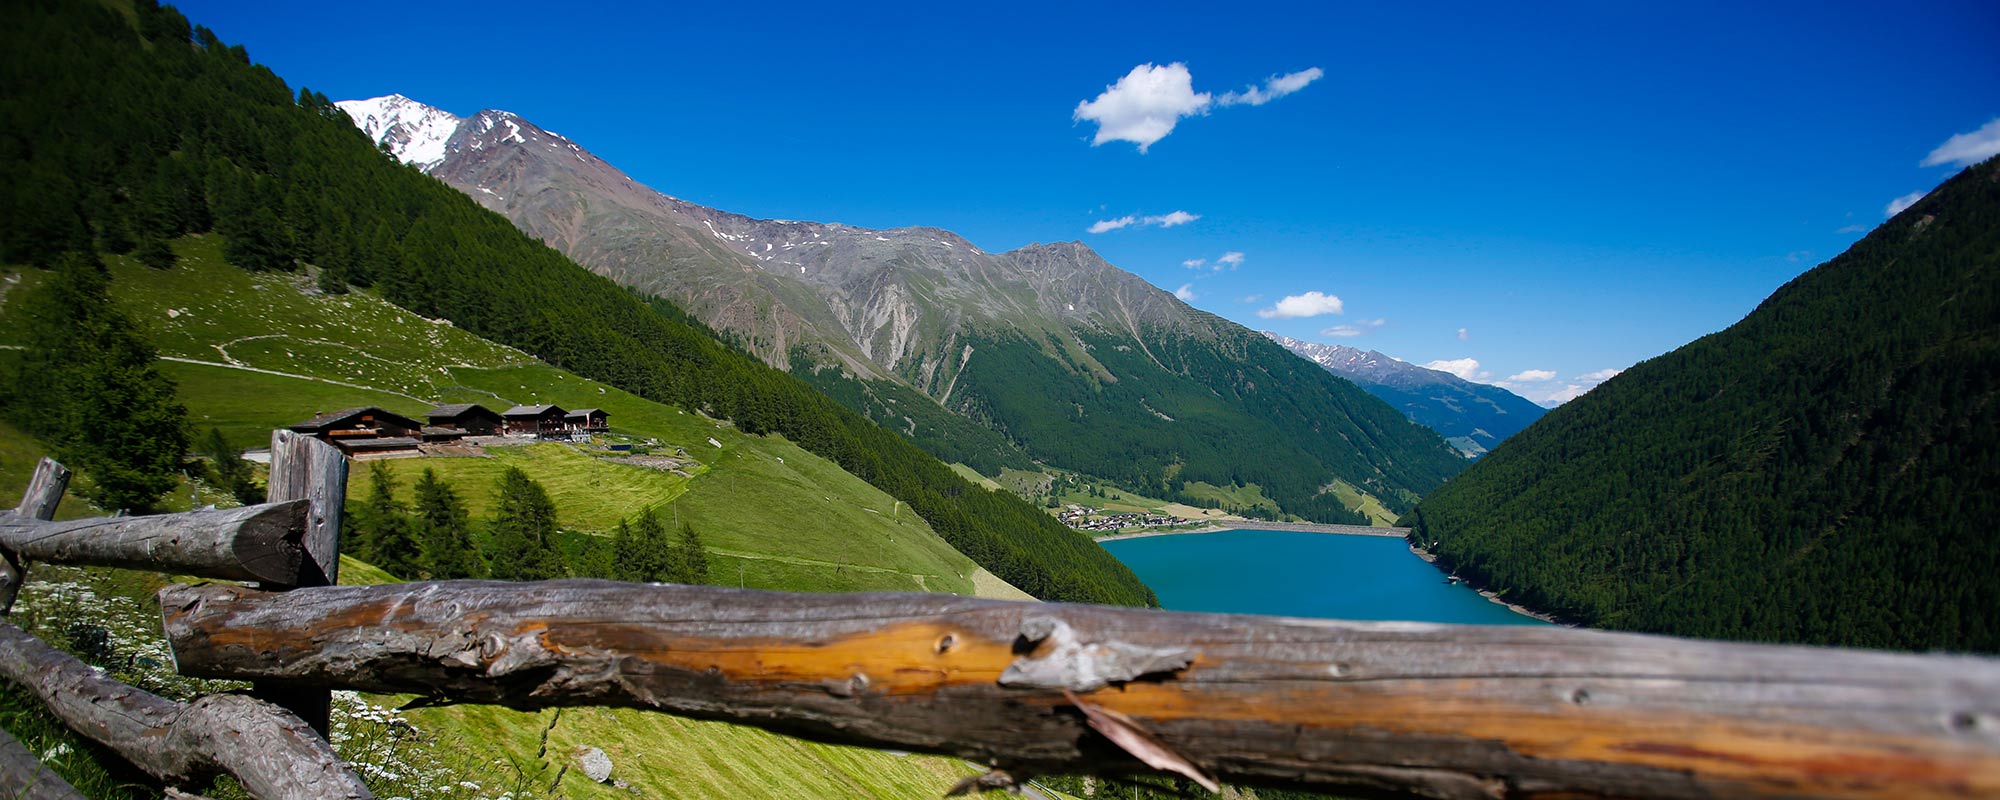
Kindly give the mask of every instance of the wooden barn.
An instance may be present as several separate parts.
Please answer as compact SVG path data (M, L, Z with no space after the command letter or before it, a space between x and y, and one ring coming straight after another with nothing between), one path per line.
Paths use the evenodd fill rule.
M608 431L608 413L600 409L588 408L568 412L565 417L565 425L569 430L578 432L597 433Z
M458 431L462 435L495 435L505 430L505 421L501 414L478 404L445 404L432 409L425 415L430 427Z
M349 454L416 451L422 425L417 420L376 407L360 407L319 414L313 418L289 427L293 431L310 435L333 444Z
M553 437L560 436L565 432L567 412L557 405L521 405L509 409L501 413L507 434Z

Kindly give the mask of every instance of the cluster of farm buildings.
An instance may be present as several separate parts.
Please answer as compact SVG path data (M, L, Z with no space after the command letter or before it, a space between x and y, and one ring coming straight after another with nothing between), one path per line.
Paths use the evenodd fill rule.
M314 418L290 426L290 430L327 441L351 456L416 453L426 444L452 444L468 437L501 436L550 440L577 441L608 430L608 413L595 407L570 411L555 405L521 405L497 412L477 404L444 404L430 410L422 421L377 407L360 407L318 414Z
M1077 530L1094 531L1106 531L1134 527L1159 527L1186 524L1188 520L1158 513L1120 513L1104 515L1100 510L1072 504L1058 512L1058 518L1066 525Z

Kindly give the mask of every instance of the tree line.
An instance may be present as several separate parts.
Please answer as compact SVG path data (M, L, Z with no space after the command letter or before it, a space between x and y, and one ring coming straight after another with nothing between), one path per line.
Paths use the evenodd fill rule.
M591 577L638 582L707 583L710 563L700 536L691 524L682 523L677 534L670 535L655 509L646 509L631 519L620 521L612 537L587 536L577 553L567 553L562 545L556 507L543 486L518 468L508 468L493 485L493 512L479 531L458 492L427 467L413 487L414 504L399 499L397 477L387 464L379 461L370 464L368 498L348 515L344 547L348 553L404 580L490 579L516 581L533 581L569 577Z
M56 267L71 254L136 253L149 241L196 233L221 236L227 259L248 270L312 270L324 289L371 288L392 303L533 354L544 361L654 400L727 419L751 434L780 434L910 505L951 545L1012 584L1045 599L1143 605L1157 603L1149 589L1108 553L1020 499L978 490L910 443L704 332L662 300L641 297L581 268L453 189L384 155L321 92L291 90L275 75L169 7L138 2L131 17L94 4L28 0L0 13L0 261Z

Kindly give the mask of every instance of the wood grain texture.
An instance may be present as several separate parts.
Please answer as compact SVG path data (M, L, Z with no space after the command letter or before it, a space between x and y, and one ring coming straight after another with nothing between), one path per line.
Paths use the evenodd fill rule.
M1975 797L2000 795L2000 662L1976 658L1722 643L1558 628L1351 622L1168 612L908 594L817 595L575 580L524 584L462 581L308 589L277 595L233 586L169 587L160 594L169 641L185 674L425 695L437 702L478 702L525 708L570 705L628 706L748 724L819 740L956 755L1000 766L1017 777L1052 771L1118 773L1144 767L1093 729L1067 693L1126 718L1173 752L1224 781L1449 798L1560 796L1702 797L1707 796Z
M0 730L0 798L11 800L87 800L83 794L75 789L42 762L38 756L4 730Z
M71 471L52 459L45 457L39 461L21 501L13 512L27 519L48 520L53 518L71 476ZM0 545L0 616L9 613L26 578L26 562L16 553Z
M328 744L296 717L269 703L238 695L212 695L183 705L110 679L80 661L49 646L10 623L0 622L0 675L36 693L54 715L74 731L109 748L146 773L176 785L201 785L221 771L235 776L252 798L279 800L314 800L318 798L372 798L370 791L340 761Z
M306 532L308 502L298 500L235 508L138 517L96 518L58 522L31 519L14 512L0 512L0 547L30 559L63 564L121 567L228 580L258 581L288 585L298 580L302 556L301 538Z
M286 430L273 430L272 457L267 487L267 499L272 503L304 499L309 505L307 525L302 542L306 554L295 586L325 586L337 583L340 547L340 522L344 508L349 461L337 448L309 436Z

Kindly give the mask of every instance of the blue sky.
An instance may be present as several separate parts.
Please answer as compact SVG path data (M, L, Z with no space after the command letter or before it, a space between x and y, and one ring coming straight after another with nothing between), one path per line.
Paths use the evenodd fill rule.
M459 114L501 107L568 136L657 190L751 216L954 229L988 251L1072 238L1201 308L1259 329L1378 350L1418 364L1434 362L1547 402L1572 395L1602 376L1732 324L1783 282L1840 251L1883 219L1891 201L1939 184L1967 157L2000 148L2000 6L1990 2L1872 4L1615 3L1303 5L871 4L866 7L654 4L576 8L509 2L412 6L194 1L179 7L286 78L341 100L400 93Z

